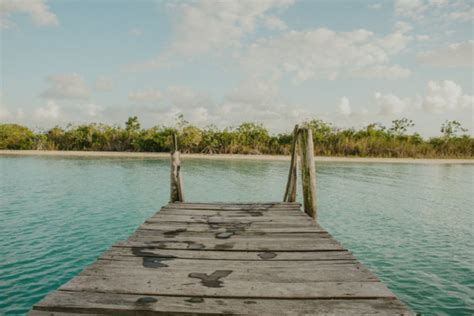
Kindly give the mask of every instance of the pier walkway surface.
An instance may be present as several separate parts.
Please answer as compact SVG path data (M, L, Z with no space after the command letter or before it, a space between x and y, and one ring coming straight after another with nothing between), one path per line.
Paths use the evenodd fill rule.
M278 315L413 315L377 277L357 261L355 257L310 217L301 210L301 205L293 202L233 204L223 203L177 203L168 204L138 228L127 240L114 245L77 276L35 305L28 315L146 315L165 314L169 315L224 314Z

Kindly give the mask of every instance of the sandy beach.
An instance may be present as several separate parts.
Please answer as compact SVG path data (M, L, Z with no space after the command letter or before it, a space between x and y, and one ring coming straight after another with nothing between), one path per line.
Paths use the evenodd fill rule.
M170 154L166 153L134 152L114 152L92 151L51 151L29 150L0 150L0 156L47 156L70 157L97 157L120 158L154 159L159 158L169 158ZM474 159L425 159L403 158L376 158L354 157L336 157L316 156L314 161L321 162L336 162L375 163L405 163L428 164L474 164ZM227 160L260 160L283 161L288 161L291 157L280 155L252 155L230 154L217 154L213 155L205 154L181 154L182 159L204 159Z

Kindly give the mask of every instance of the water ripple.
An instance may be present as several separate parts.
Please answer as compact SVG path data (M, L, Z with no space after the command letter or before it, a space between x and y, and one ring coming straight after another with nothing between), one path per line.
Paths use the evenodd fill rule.
M417 312L429 315L472 315L474 311L474 250L473 177L474 167L455 165L417 165L321 163L317 167L318 213L320 223L348 248L402 299L408 305ZM169 189L169 160L99 159L87 159L44 157L0 157L0 314L24 314L40 299L72 278L115 242L124 239L161 206L167 202ZM288 168L287 162L218 161L190 160L182 163L186 199L194 201L277 201L282 199Z

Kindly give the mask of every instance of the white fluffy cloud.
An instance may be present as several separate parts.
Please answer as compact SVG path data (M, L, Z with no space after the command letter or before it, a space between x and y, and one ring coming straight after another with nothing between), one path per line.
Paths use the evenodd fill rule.
M446 47L444 47L433 50L420 53L417 56L418 61L425 64L437 67L474 67L474 40L469 40L469 41L458 43L452 44Z
M474 9L470 1L460 0L396 0L394 4L395 14L401 18L405 18L414 21L426 23L428 19L433 26L445 26L449 23L455 22L458 23L473 21L474 19Z
M44 0L0 0L0 26L7 28L13 24L9 19L10 15L18 13L24 14L28 14L36 25L45 26L58 25L58 20L55 14L49 10L49 8Z
M83 79L79 75L75 74L60 74L58 75L52 75L47 78L51 86L42 93L41 96L48 99L83 99L89 97L90 92Z
M349 32L338 32L325 28L306 31L292 31L270 38L261 39L252 44L241 58L242 67L250 74L262 74L262 77L279 76L286 74L290 75L294 83L296 83L315 78L325 78L333 80L341 76L352 77L372 77L395 78L405 77L410 74L410 70L390 63L392 56L401 52L412 38L407 33L411 28L406 24L397 24L393 32L384 37L377 37L372 32L362 29Z
M402 16L408 16L412 17L417 15L418 14L427 9L427 7L426 3L422 0L396 0L394 5L396 14Z
M225 121L225 124L229 125L244 121L257 121L278 129L290 128L294 123L310 117L310 113L299 105L291 103L281 95L278 86L278 79L274 78L263 80L256 77L244 79L237 88L226 96L222 102L218 104L215 111L215 115Z
M423 109L429 112L440 113L450 110L453 110L471 107L473 106L473 96L464 94L462 88L454 82L449 80L441 82L430 81L428 84L428 91L422 103Z
M171 86L163 90L155 89L151 89L132 92L129 95L129 100L135 104L134 108L137 112L144 113L148 116L146 120L152 117L155 123L159 122L163 124L168 124L173 121L178 114L183 114L185 118L196 124L204 125L213 122L212 114L215 110L214 102L206 93L197 92L189 87L181 86Z
M49 100L45 106L37 108L35 112L35 117L40 120L51 120L51 119L55 120L59 119L60 115L60 107L55 103L56 102Z
M459 21L463 22L472 21L474 20L474 9L471 3L471 7L469 9L469 7L464 10L451 12L447 14L447 18L454 21Z
M85 114L91 117L97 117L101 116L103 109L102 107L92 103L91 103L84 106L84 110Z
M208 93L196 91L189 87L181 86L171 86L162 90L144 90L140 93L131 93L136 97L144 102L135 102L133 109L128 109L128 115L134 111L144 114L143 118L145 123L152 119L154 124L170 124L178 114L183 114L185 118L194 124L203 126L213 124L221 127L234 125L246 121L251 121L264 123L274 130L280 131L291 127L294 123L311 117L309 113L301 107L286 101L280 94L276 80L259 80L255 79L243 80L239 86L221 99L213 98ZM160 97L156 100L151 102L149 97L155 95ZM147 91L152 93L143 93Z
M203 0L192 2L174 2L168 5L174 17L176 24L176 28L175 39L172 45L174 51L187 54L201 53L206 52L212 49L239 45L242 38L246 35L254 31L256 27L259 23L264 23L268 25L269 20L268 13L273 10L287 7L293 4L294 0L262 0L258 1L250 0L233 1L217 0ZM274 19L270 18L270 24L274 27L281 28L283 25L283 21L278 22L276 18Z
M435 10L444 9L447 7L451 7L451 4L449 0L396 0L394 4L395 13L400 16L409 17L415 19L421 19L425 17L421 15L429 10Z
M337 107L337 112L338 114L343 116L347 116L351 115L352 112L349 100L347 97L342 97Z
M449 111L453 111L471 108L472 110L474 103L474 97L463 92L462 87L450 80L445 80L440 82L433 81L429 81L427 85L427 90L425 96L417 96L409 98L401 98L391 93L385 94L378 92L374 93L374 99L375 103L379 109L379 114L388 116L397 115L415 110L422 110L431 113L444 113Z
M282 20L274 16L269 16L264 19L264 26L267 28L271 30L284 30L288 28L287 24Z
M241 0L237 1L217 0L200 0L187 2L169 2L167 6L174 25L173 38L169 47L159 55L147 61L130 65L125 68L132 71L140 71L165 68L173 64L173 60L176 56L194 58L199 54L210 53L217 54L229 49L237 49L242 47L242 42L245 37L255 32L259 25L274 30L283 30L287 27L285 22L275 15L282 10L292 5L295 0Z
M379 107L380 113L382 115L386 115L388 116L393 115L397 115L403 113L411 101L402 99L394 95L389 93L387 94L383 94L377 91L374 95L375 104Z

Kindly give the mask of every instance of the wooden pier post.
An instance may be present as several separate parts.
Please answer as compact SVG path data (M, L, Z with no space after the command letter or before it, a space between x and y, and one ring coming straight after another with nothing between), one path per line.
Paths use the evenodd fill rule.
M297 154L296 150L298 134L299 128L297 124L294 129L292 142L291 147L291 160L286 189L284 197L284 202L296 202L296 194L297 172Z
M298 143L301 162L301 170L302 186L304 205L304 211L315 220L317 216L316 203L316 184L315 173L314 150L312 130L308 128L301 128L299 131Z
M181 168L180 163L180 153L178 149L178 141L176 133L172 134L171 158L171 173L170 178L171 182L170 191L170 203L178 202L182 202L184 201L182 189L182 181L180 169Z

